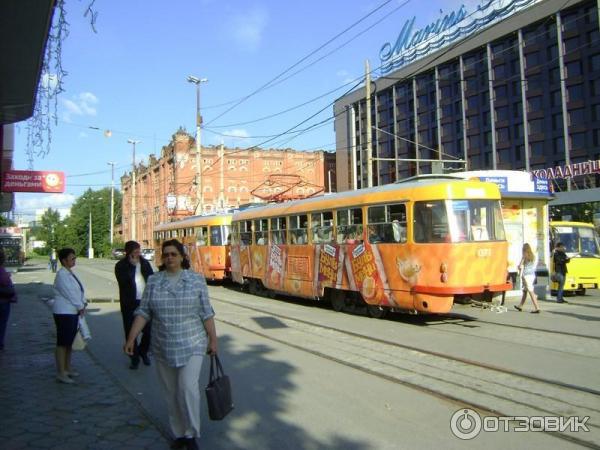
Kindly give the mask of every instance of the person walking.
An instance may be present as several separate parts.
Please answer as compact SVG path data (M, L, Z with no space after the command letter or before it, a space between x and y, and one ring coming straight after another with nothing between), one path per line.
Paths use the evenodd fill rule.
M17 301L16 291L12 282L11 277L4 267L5 259L5 255L4 250L0 248L0 351L4 350L5 335L11 308L11 303L16 303Z
M51 250L50 257L50 268L53 273L56 273L57 271L57 264L58 264L56 251L54 248Z
M134 353L136 337L151 320L155 331L152 343L152 348L156 363L159 381L165 393L171 430L175 439L172 444L171 448L199 449L196 440L200 435L200 407L201 395L199 379L204 354L217 354L217 337L214 319L214 311L209 301L207 285L204 276L189 270L190 264L182 245L177 239L165 241L162 245L162 258L163 264L159 267L160 271L149 278L140 305L135 312L135 318L123 350L130 356Z
M72 345L78 329L79 318L84 316L87 303L83 286L72 270L76 263L75 251L71 248L61 248L58 253L58 258L62 266L57 272L54 282L54 302L52 306L54 319L57 332L56 349L55 353L57 373L57 381L68 384L74 384L73 378L80 375L71 367Z
M528 294L533 302L535 309L530 313L539 313L540 309L537 301L537 297L534 291L535 273L537 265L537 259L529 244L525 243L522 249L522 258L519 265L519 269L521 276L523 294L520 302L518 306L513 307L519 311L521 311Z
M129 334L134 318L133 313L140 304L140 301L149 276L154 273L150 264L141 254L140 244L135 241L128 241L125 245L125 255L120 261L116 263L114 270L119 288L120 307L125 334L125 339ZM149 322L144 328L142 332L142 337L139 343L135 340L134 352L130 359L130 364L129 368L133 370L137 369L141 358L147 367L151 364L148 354L151 338L151 326Z
M554 267L554 279L558 284L558 288L556 298L558 303L565 303L563 296L564 287L566 278L567 272L568 274L567 265L570 261L565 252L565 248L564 243L558 242L555 248L553 257Z

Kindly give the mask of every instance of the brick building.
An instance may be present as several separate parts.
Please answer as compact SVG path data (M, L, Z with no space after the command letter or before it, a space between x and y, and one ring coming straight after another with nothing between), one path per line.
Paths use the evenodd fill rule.
M195 139L181 128L173 135L171 142L161 149L160 159L151 154L147 165L137 164L135 168L135 233L132 233L132 174L128 173L121 177L122 201L122 240L136 239L144 247L152 247L153 226L162 223L177 220L200 212L209 213L237 207L245 204L265 201L307 197L325 192L335 191L335 155L324 151L306 152L292 150L256 149L250 150L217 146L203 147L201 154L201 166L202 208L197 193Z

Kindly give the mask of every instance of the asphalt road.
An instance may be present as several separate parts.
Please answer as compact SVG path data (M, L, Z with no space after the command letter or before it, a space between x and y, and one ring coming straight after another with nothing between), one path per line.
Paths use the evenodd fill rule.
M226 370L233 380L236 409L224 422L210 422L203 411L203 446L219 449L384 449L441 447L446 448L578 448L599 446L597 422L600 415L599 375L600 341L600 295L594 291L583 297L572 297L567 305L543 302L540 316L510 311L502 314L458 304L449 316L424 318L400 315L379 322L360 314L341 314L309 302L255 297L234 288L214 285L209 288L217 317L220 353ZM153 367L140 366L136 371L128 369L128 358L122 353L123 333L118 304L113 272L114 261L79 259L76 269L92 302L88 318L94 337L87 349L111 377L139 401L149 416L164 429L168 429L165 409ZM457 410L475 405L483 416L495 411L505 415L590 415L591 432L570 433L561 438L546 432L482 432L474 440L459 440L450 431L450 419ZM32 272L31 277L47 286L53 280L50 272ZM204 384L208 376L205 370L200 381ZM509 308L516 301L508 299Z

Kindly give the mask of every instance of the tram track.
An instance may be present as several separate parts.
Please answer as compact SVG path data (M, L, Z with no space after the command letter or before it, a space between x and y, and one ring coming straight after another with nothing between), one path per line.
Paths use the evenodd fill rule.
M526 416L575 416L592 418L588 425L590 431L585 440L573 433L549 433L554 436L590 448L600 449L600 427L592 421L600 412L600 391L594 389L530 375L467 359L448 355L327 325L319 324L254 306L239 304L222 295L212 292L211 299L228 305L227 313L221 310L216 320L287 346L333 361L374 376L417 389L445 400L458 403L491 415ZM260 319L270 318L272 325L264 328L259 323ZM256 313L263 315L256 318Z

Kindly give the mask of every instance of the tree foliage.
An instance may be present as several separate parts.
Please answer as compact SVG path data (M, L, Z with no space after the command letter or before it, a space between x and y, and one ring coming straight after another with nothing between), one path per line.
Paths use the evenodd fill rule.
M46 241L46 254L53 248L58 249L65 247L73 248L78 255L87 257L89 244L90 228L91 224L92 246L96 257L109 257L111 252L110 237L110 211L111 191L110 187L95 191L91 189L86 190L82 196L78 197L72 206L69 216L61 220L58 211L48 209L41 218L40 224L34 232L38 239ZM120 220L121 214L121 192L114 190L114 221ZM115 246L120 245L116 241Z

